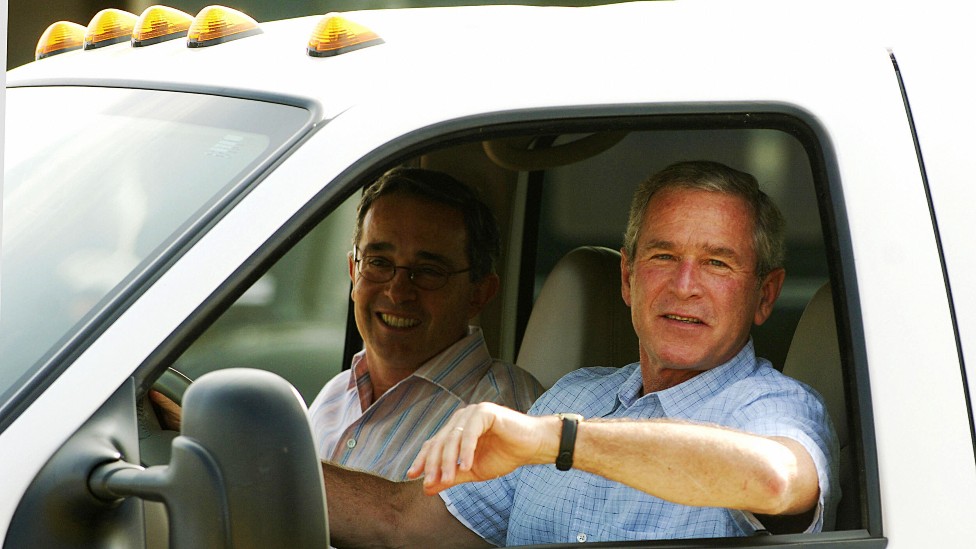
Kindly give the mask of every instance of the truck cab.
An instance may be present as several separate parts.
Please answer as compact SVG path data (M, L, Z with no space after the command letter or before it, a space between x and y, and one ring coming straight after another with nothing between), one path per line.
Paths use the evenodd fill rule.
M780 3L638 2L581 8L498 6L371 10L261 23L221 6L204 9L171 38L138 34L149 13L110 19L122 34L61 39L68 47L8 72L0 320L0 463L6 472L0 514L4 547L320 546L329 542L324 490L303 409L362 346L350 308L347 259L362 187L393 166L418 166L444 171L476 188L502 225L501 293L477 319L493 355L528 369L547 386L569 369L636 362L637 344L620 296L619 253L632 191L650 174L678 160L715 160L753 174L787 217L787 280L771 319L752 333L758 354L823 394L841 442L841 505L828 532L716 540L601 540L601 547L835 546L868 547L967 546L962 526L976 510L976 441L966 357L976 343L976 290L968 282L976 265L968 207L974 199L973 114L963 107L972 95L952 14L847 7L844 13ZM180 433L163 429L146 396L154 388L183 403L187 419ZM346 41L324 44L329 29ZM576 544L579 532L566 532L565 544Z

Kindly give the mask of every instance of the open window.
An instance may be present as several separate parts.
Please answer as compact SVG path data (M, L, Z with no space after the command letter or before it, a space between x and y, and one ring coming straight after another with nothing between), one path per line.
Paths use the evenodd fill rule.
M274 371L294 384L308 404L327 380L346 367L361 344L349 308L350 283L346 264L360 190L375 176L396 165L413 165L445 171L476 188L493 209L502 228L503 250L499 268L503 290L478 319L493 356L515 363L538 292L558 260L582 245L619 250L633 190L643 178L675 161L699 159L716 160L753 174L787 217L787 281L771 319L753 332L757 353L782 370L800 319L815 293L830 285L838 344L840 385L829 387L844 410L844 432L849 432L851 460L847 465L839 533L784 537L784 543L830 539L865 540L881 534L871 425L862 423L861 409L869 404L860 334L860 321L847 303L856 296L850 255L844 243L845 219L829 146L810 122L776 108L770 113L605 116L540 113L537 120L500 122L496 126L452 127L436 139L405 143L377 164L359 167L348 180L331 183L342 186L343 201L323 200L314 224L305 219L273 249L267 249L253 271L243 272L236 300L216 319L196 328L192 344L165 364L195 378L213 369L246 366ZM621 366L625 364L578 364L582 366Z

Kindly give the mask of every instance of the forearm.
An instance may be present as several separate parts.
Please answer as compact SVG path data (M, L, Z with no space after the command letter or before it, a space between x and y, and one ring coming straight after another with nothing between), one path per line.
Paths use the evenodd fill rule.
M465 527L450 514L440 497L423 495L421 481L395 482L370 474L323 462L323 471L328 509L331 544L336 547L445 547L486 547L487 543Z
M666 500L686 505L734 508L762 514L791 514L806 511L815 504L819 490L815 466L798 444L716 427L668 421L591 421L580 424L576 445L574 467L623 483Z
M400 505L398 503L403 497L404 487L383 478L348 469L329 463L323 462L322 467L326 493L331 543L337 547L393 547L393 537L396 527ZM368 529L361 526L368 525Z
M763 437L720 427L667 420L607 420L593 419L578 424L573 467L619 482L669 501L685 505L733 508L765 515L800 514L813 508L819 497L819 478L813 459L799 443L791 439ZM427 441L408 473L413 479L424 475L424 489L431 495L457 483L485 480L506 474L523 465L554 463L560 444L561 421L555 416L529 416L487 402L460 409L437 434Z

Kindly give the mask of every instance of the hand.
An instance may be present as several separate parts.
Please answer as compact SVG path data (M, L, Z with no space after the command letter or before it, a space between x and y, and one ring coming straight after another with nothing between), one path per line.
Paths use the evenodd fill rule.
M485 480L505 475L523 465L554 462L559 448L560 424L556 416L531 416L491 403L481 403L468 406L454 413L445 426L424 444L408 472L408 478L415 479L424 476L423 484L425 493L432 495L459 483Z
M159 416L164 428L177 431L181 430L181 407L173 401L158 391L150 390L149 393L150 400L154 403L158 411Z

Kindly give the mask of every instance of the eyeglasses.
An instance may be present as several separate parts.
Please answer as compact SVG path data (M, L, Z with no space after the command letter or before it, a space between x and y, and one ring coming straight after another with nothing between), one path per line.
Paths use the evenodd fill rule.
M435 265L425 264L413 266L399 266L384 257L376 256L364 256L355 260L359 274L368 281L376 283L383 283L388 282L394 278L398 270L408 271L408 278L414 286L424 290L436 290L444 287L452 275L468 272L471 268L454 271L447 271Z

